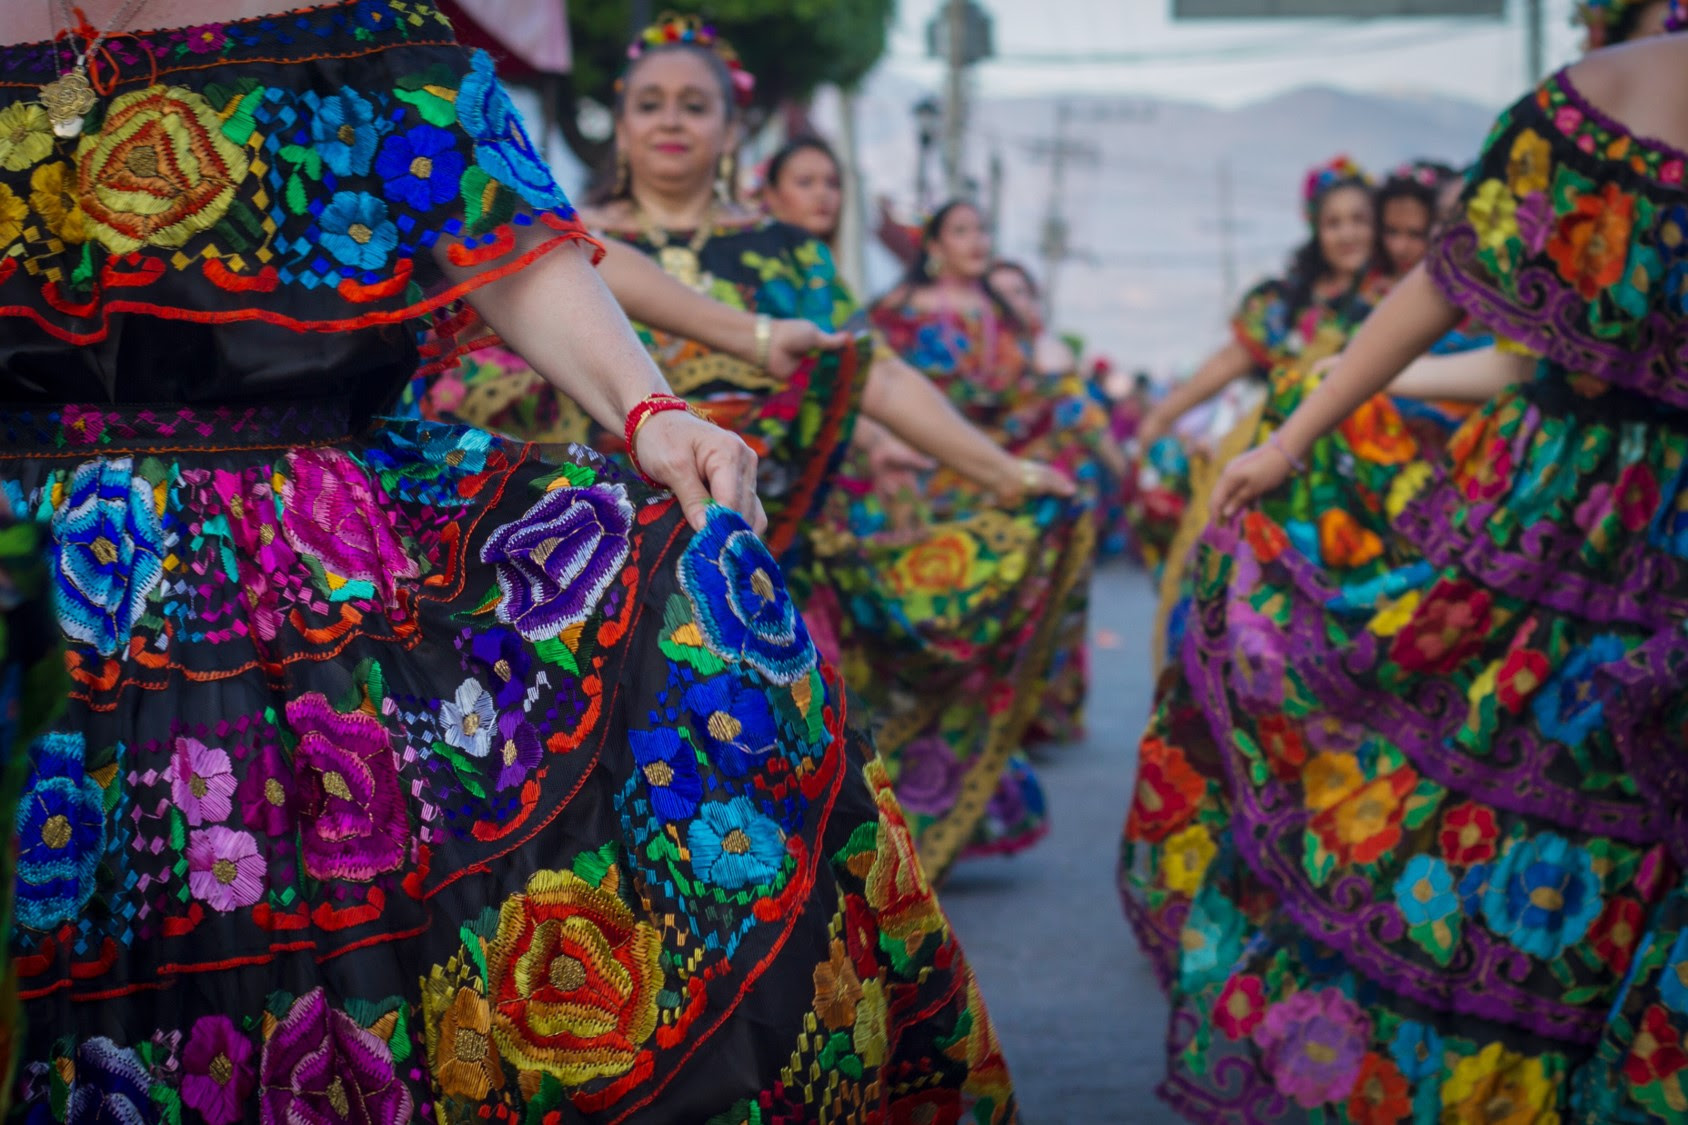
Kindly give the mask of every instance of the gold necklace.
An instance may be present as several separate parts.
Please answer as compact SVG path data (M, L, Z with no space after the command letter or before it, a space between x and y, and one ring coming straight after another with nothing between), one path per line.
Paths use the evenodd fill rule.
M635 199L633 204L634 216L644 237L657 250L657 261L663 271L694 290L701 291L709 287L714 279L702 270L700 255L712 236L714 230L715 206L712 202L700 220L699 227L684 246L672 246L669 233L656 225Z
M88 76L89 58L109 34L136 16L149 0L130 0L104 30L99 30L77 53L72 69L39 88L39 102L47 112L54 134L61 138L75 138L81 134L87 116L98 103L98 95ZM59 0L58 14L49 13L55 22L62 17L68 32L74 32L80 22L69 0Z

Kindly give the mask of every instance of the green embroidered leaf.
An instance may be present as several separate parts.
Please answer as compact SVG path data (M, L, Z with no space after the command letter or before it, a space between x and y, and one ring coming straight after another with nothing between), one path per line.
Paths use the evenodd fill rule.
M440 127L449 127L457 123L457 112L453 102L428 89L409 90L398 88L393 91L395 97L413 106L426 123Z
M1458 944L1463 921L1456 913L1449 918L1426 924L1417 925L1410 928L1409 937L1429 954L1439 965L1448 965Z
M580 676L580 669L574 653L560 637L534 642L534 651L540 659L567 672L572 676Z
M285 188L284 202L290 212L296 215L304 215L308 210L308 197L302 180L297 172L289 175Z
M612 841L594 851L582 853L576 856L571 866L572 872L593 887L599 887L610 870L617 864L617 845Z

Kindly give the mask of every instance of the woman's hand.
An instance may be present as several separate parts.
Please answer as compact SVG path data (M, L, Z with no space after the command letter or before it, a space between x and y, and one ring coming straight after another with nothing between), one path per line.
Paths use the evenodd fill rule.
M767 528L767 518L756 492L758 457L736 434L682 411L671 410L649 416L635 437L637 460L646 475L673 491L690 525L701 532L705 524L711 500L739 512L759 535Z
M1210 505L1215 523L1229 523L1247 506L1263 495L1281 485L1289 477L1292 467L1287 456L1276 445L1268 444L1256 448L1230 462L1223 471L1213 490Z
M937 462L932 458L916 450L888 431L874 427L879 432L867 446L867 461L874 487L883 494L889 495L916 485L918 474L931 471L937 467Z
M994 490L999 504L1008 507L1015 506L1033 497L1046 495L1069 499L1078 492L1075 482L1059 470L1043 462L1027 459L1011 459L1006 474Z
M811 353L818 351L833 351L845 346L850 340L849 334L844 332L827 332L811 322L800 319L779 319L772 321L768 365L769 373L781 378L789 377Z
M1149 409L1140 422L1135 438L1139 449L1145 453L1149 450L1163 437L1169 433L1178 420L1178 415L1163 402Z

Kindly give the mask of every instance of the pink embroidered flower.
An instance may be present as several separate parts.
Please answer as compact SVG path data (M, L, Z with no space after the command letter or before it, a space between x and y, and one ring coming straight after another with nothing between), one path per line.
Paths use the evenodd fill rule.
M412 1119L413 1102L407 1086L396 1077L389 1045L342 1012L329 1007L323 988L317 988L297 999L264 1045L260 1066L261 1097L260 1118L262 1125L334 1125L356 1123L408 1122Z
M183 1102L202 1116L209 1125L230 1125L244 1116L246 1099L252 1094L255 1083L252 1044L227 1016L215 1015L201 1018L194 1025L183 1055L184 1074L180 1091Z
M1365 1054L1370 1032L1369 1020L1351 1000L1335 987L1316 991L1304 990L1271 1007L1252 1034L1278 1089L1308 1109L1347 1098L1355 1086Z
M1681 184L1684 179L1684 162L1680 159L1673 159L1660 166L1659 177L1662 183L1673 185Z
M398 580L418 577L418 564L406 552L391 522L390 507L376 492L365 469L340 450L303 448L290 451L286 458L288 472L282 482L282 527L290 544L301 553L317 558L328 572L342 578L374 583L384 603L392 605Z
M965 771L948 744L940 737L932 735L911 742L902 756L902 763L895 784L896 797L907 811L928 815L939 815L948 811L953 804Z
M213 473L214 494L221 499L230 533L240 562L240 598L249 609L249 621L255 634L262 640L273 640L279 632L294 599L285 598L287 577L301 573L297 555L281 530L273 487L262 471L239 473L218 470Z
M228 755L221 749L209 748L195 738L181 736L176 739L175 748L167 774L171 784L173 800L191 826L220 823L229 817L232 808L232 797L237 785Z
M1658 508L1660 500L1660 489L1651 468L1638 462L1627 467L1618 478L1615 489L1615 504L1621 521L1626 530L1633 532L1641 530L1649 524Z
M1266 1009L1263 981L1256 975L1236 975L1228 979L1214 1006L1213 1015L1214 1024L1230 1039L1237 1040L1250 1036L1263 1020Z
M360 711L341 715L321 693L307 693L287 703L286 716L298 739L294 760L302 858L306 871L315 878L366 881L399 867L407 854L410 830L389 733L379 719Z
M1574 132L1582 124L1584 117L1581 111L1573 106L1565 105L1556 109L1554 117L1556 127L1567 134Z
M195 897L217 911L228 912L254 904L262 896L265 880L265 862L259 854L254 838L250 834L216 825L190 833L186 850L189 889Z

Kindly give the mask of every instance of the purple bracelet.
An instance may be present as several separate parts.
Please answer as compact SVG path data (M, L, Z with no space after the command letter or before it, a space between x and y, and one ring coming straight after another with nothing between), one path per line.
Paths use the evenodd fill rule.
M1295 473L1299 474L1305 472L1306 468L1303 462L1296 458L1280 441L1278 433L1274 431L1268 438L1268 444L1283 456Z

